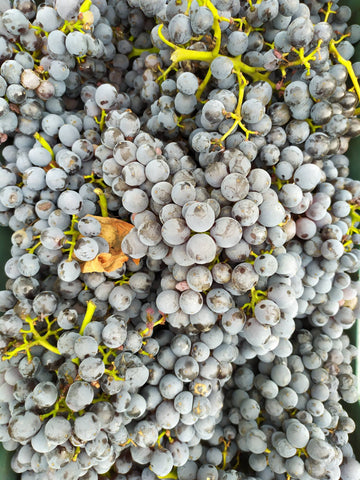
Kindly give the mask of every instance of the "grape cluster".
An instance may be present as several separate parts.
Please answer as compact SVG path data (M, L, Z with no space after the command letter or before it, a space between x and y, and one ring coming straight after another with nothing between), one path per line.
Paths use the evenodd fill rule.
M39 6L34 0L1 0L0 5L0 136L2 159L0 182L0 225L11 228L11 258L5 263L6 289L0 292L0 442L12 455L11 467L24 480L154 480L164 478L187 480L357 480L360 476L360 467L348 437L356 427L343 404L358 402L357 380L351 365L358 352L347 335L360 313L357 298L360 294L360 182L350 178L346 153L351 139L360 135L360 62L350 62L360 37L360 26L350 24L351 10L334 0L89 0L48 0Z

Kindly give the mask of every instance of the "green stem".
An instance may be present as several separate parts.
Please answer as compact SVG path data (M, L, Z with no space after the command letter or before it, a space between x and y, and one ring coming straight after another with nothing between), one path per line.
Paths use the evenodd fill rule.
M99 204L101 211L102 218L103 217L108 217L109 215L108 216L107 202L106 197L103 191L99 188L95 188L94 191L99 197Z
M146 52L150 54L153 53L159 53L159 49L155 47L147 49L142 49L133 47L133 48L130 54L128 54L128 58L130 59L134 57L139 56L143 53Z
M86 327L91 321L95 311L97 307L95 303L90 300L90 301L87 302L87 307L85 315L80 328L79 333L82 336Z
M105 121L107 114L105 110L103 108L101 111L100 121L95 115L94 119L95 121L99 126L101 132L102 132L105 125Z
M37 132L32 136L41 144L41 146L44 148L51 154L52 160L54 160L55 156L53 151L49 143Z
M350 77L354 86L355 90L359 100L360 102L360 87L357 76L355 74L351 61L347 60L344 59L338 51L334 44L337 43L333 40L331 40L329 46L329 50L336 58L339 62L340 64L344 65L347 70Z

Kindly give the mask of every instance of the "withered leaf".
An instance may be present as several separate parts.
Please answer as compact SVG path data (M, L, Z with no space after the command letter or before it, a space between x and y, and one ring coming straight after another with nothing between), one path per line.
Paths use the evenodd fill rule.
M122 252L121 247L122 240L130 231L134 226L131 224L116 218L87 215L87 216L92 217L99 221L101 225L101 231L99 236L105 239L109 245L109 253L100 253L92 261L80 262L81 266L81 270L83 273L104 272L111 272L121 268L123 264L130 258ZM133 259L134 263L139 263L139 259Z

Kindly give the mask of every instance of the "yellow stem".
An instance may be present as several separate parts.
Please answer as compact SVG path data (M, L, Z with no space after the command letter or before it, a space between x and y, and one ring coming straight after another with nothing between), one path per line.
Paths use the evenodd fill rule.
M360 87L357 76L356 76L354 71L352 65L351 61L347 60L344 59L338 51L334 44L337 43L333 40L331 40L329 45L329 49L330 53L332 53L341 64L344 65L347 70L350 77L354 86L355 90L359 100L360 102Z
M41 28L41 27L30 24L30 28L35 29L38 33L42 33L46 36L47 36L50 34Z
M99 121L97 117L94 117L95 122L99 125L100 131L103 131L103 129L105 125L105 120L107 115L106 111L102 109L100 119Z
M328 2L327 6L328 6L327 10L325 14L324 22L328 22L329 17L331 13L337 14L336 13L336 11L331 10L331 8L333 4L332 2Z
M211 69L209 68L206 75L204 79L201 83L197 91L196 96L197 100L200 101L201 96L205 89L212 76Z
M53 151L49 143L37 132L32 136L41 144L41 146L44 148L51 154L52 160L54 160L55 156Z
M123 381L126 379L121 377L120 377L117 375L116 375L115 371L109 369L105 369L104 372L106 374L112 377L113 379L114 377L114 380L119 381Z
M66 249L63 249L64 252L68 251L69 252L68 256L68 260L71 261L78 236L81 235L79 231L75 230L74 225L78 222L78 218L75 214L72 217L71 225L69 230L64 232L66 234L64 235L69 235L72 237L70 241L68 239L66 243L70 244L70 248Z
M110 356L113 356L115 358L117 355L117 353L113 351L115 350L109 348L107 352L104 350L108 347L104 347L100 345L99 344L98 349L101 354L103 358L103 363L106 365L110 365L113 363L108 360Z
M177 480L178 478L177 474L174 470L174 472L170 472L167 476L158 476L159 479L172 479Z
M84 0L84 1L81 5L79 11L80 12L82 13L88 11L90 8L92 4L92 1L90 0Z
M212 1L207 1L206 3L206 7L210 10L214 17L214 21L213 26L214 36L216 40L215 47L213 51L214 56L218 56L220 50L221 44L221 34L220 23L221 19L218 13L218 11L216 7L210 2Z
M29 251L27 252L33 254L36 249L42 244L40 240L39 242L34 245L34 246L25 250Z
M91 321L95 311L97 307L95 303L90 300L90 301L87 302L87 307L85 315L80 328L79 333L82 336L86 327Z
M86 180L90 180L89 183L96 183L103 187L104 189L108 187L107 186L103 180L101 178L97 179L95 177L93 172L92 171L91 175L85 175L83 178Z
M225 470L227 461L226 462L227 456L227 451L230 444L230 441L226 441L224 438L222 441L224 444L224 449L222 453L223 462L222 462L223 464L221 469L224 470Z
M73 462L77 461L77 458L81 451L81 449L79 446L77 447L76 448L74 455L72 459Z
M133 48L129 55L128 53L128 58L130 59L136 56L140 56L142 53L147 52L148 54L155 53L159 53L159 49L155 47L147 49L142 49L133 47Z
M94 188L94 193L96 193L99 197L99 204L101 211L102 218L103 217L108 217L109 215L108 216L107 202L106 197L104 193L100 188L96 188L95 190Z

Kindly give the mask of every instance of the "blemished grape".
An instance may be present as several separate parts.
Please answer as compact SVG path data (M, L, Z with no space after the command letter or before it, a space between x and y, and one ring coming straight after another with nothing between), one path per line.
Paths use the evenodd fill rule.
M216 244L214 240L208 235L198 233L193 236L187 241L186 248L186 252L192 260L199 264L204 264L209 263L214 260L216 253Z
M228 77L232 72L234 66L232 61L230 58L226 57L219 57L215 59L212 62L210 67L212 75L218 80L222 80Z
M185 215L185 219L187 224L190 229L196 232L204 232L209 230L213 226L215 219L215 215L214 211L208 203L202 202L193 202L186 210Z

